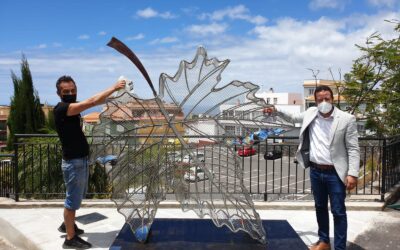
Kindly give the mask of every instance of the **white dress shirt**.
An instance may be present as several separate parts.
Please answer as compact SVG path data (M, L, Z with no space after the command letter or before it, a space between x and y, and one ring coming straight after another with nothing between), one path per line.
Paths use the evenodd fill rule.
M310 134L310 161L319 164L329 165L333 165L329 149L330 145L331 130L334 119L335 112L337 111L335 107L330 117L324 118L319 112L314 120L310 125L309 136Z

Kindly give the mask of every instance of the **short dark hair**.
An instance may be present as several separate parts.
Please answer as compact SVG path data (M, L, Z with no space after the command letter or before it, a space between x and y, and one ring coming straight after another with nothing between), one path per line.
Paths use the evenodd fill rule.
M76 86L75 82L72 78L71 76L64 75L62 76L58 79L56 83L57 93L60 94L60 84L63 82L74 82L72 83Z
M316 88L314 92L314 97L316 102L317 97L316 99L316 94L323 91L329 91L331 95L332 100L334 99L333 94L333 92L330 87L322 85L317 87Z

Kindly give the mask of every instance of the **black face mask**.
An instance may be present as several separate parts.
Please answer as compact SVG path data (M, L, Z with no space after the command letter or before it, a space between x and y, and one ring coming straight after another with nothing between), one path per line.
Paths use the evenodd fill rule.
M74 95L63 95L61 99L62 99L63 102L68 103L75 103L76 101L77 94L76 96L76 94Z

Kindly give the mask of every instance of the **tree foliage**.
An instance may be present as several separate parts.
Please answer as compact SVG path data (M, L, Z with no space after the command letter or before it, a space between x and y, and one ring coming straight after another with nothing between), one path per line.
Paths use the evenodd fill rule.
M14 90L14 94L11 98L11 107L9 116L7 122L10 131L10 135L8 138L8 147L11 148L15 134L22 133L40 133L45 127L45 118L44 113L41 108L40 99L38 93L34 87L32 77L27 59L23 55L21 65L21 79L12 71L11 74Z
M46 120L46 126L49 130L50 131L54 134L56 130L55 123L54 113L49 111L48 116Z
M395 135L400 133L400 38L400 22L392 22L395 26L394 30L395 36L391 39L384 39L381 34L375 33L368 37L364 46L356 45L361 52L361 56L354 61L351 71L344 76L345 86L343 93L350 107L350 113L355 113L364 114L367 118L366 127L379 136L388 136Z

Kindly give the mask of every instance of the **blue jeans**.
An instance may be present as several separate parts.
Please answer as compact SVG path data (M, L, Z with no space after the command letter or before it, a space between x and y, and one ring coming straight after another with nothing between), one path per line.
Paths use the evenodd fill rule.
M319 240L328 243L330 242L329 233L329 224L328 201L328 197L330 202L331 210L334 220L334 246L336 250L342 249L346 249L347 231L347 217L345 204L346 190L345 186L337 174L335 170L321 170L311 167L310 174L311 185L314 197L315 203L316 214L318 225L318 232Z
M83 198L85 197L87 189L89 175L88 160L86 156L81 158L77 158L68 160L62 160L62 168L64 180L66 188L66 197L64 205L66 209L75 210L79 209Z

